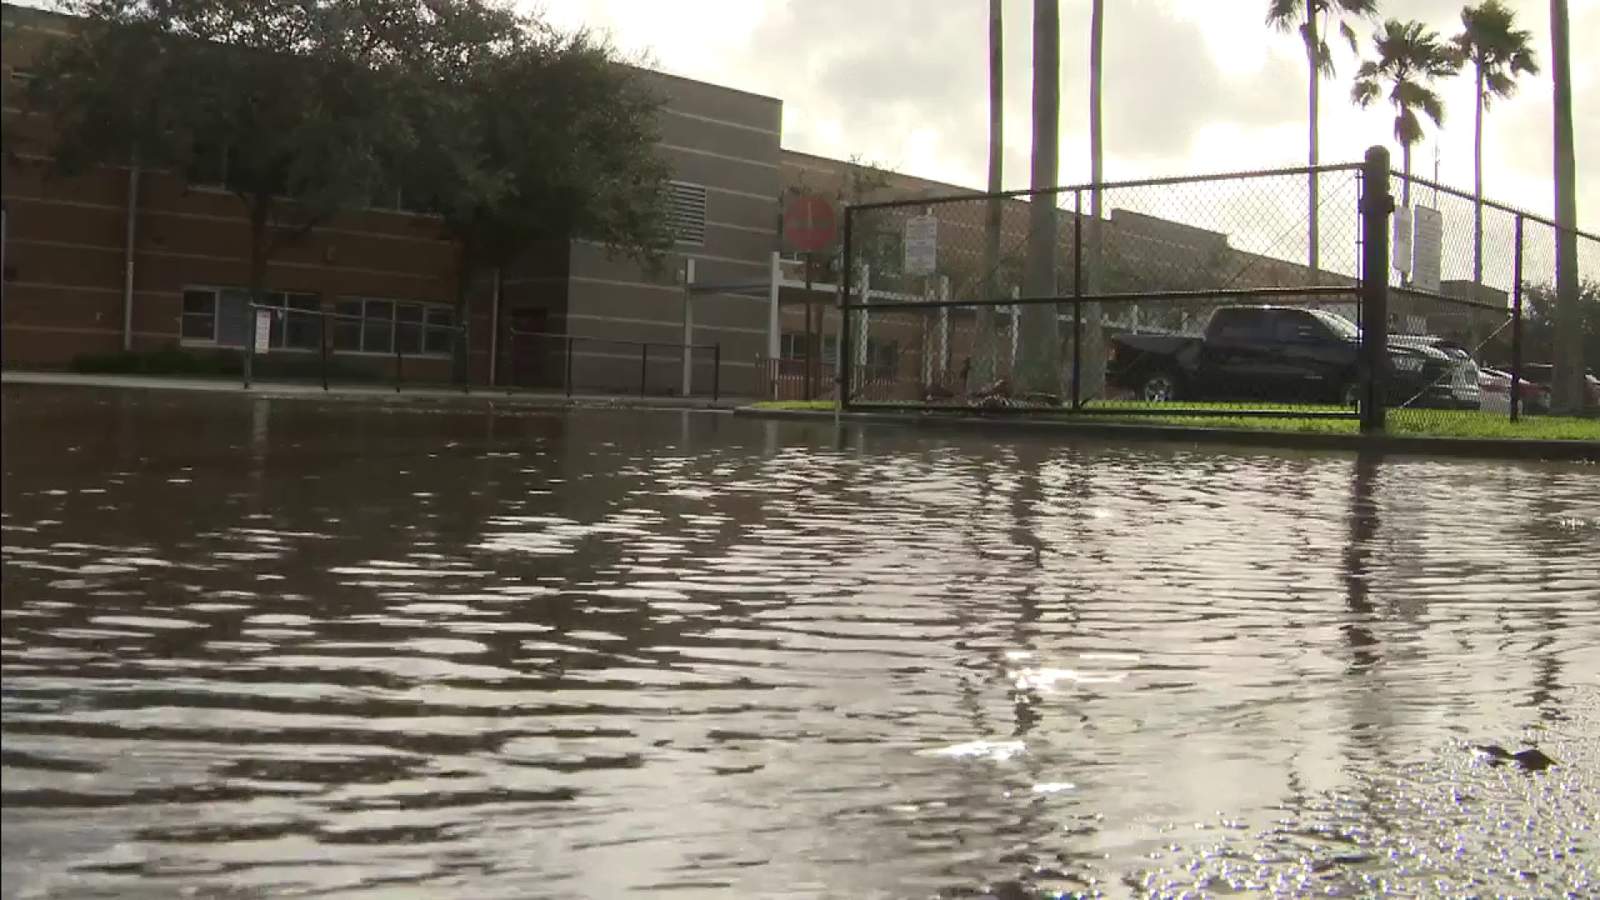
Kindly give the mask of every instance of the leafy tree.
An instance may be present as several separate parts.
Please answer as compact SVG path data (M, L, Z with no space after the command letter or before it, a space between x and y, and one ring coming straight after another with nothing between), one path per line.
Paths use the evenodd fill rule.
M1395 110L1394 134L1401 144L1403 160L1402 206L1409 206L1411 148L1423 135L1422 125L1416 114L1419 109L1437 125L1442 124L1444 113L1443 101L1431 85L1434 80L1451 76L1459 69L1460 61L1453 47L1420 22L1389 19L1373 38L1377 59L1363 61L1358 70L1351 98L1360 107L1369 107L1388 87L1387 98Z
M1377 0L1269 0L1267 23L1282 32L1298 31L1305 47L1309 69L1308 94L1309 166L1315 168L1319 162L1319 81L1335 74L1332 55L1327 38L1331 26L1337 23L1337 29L1349 44L1352 53L1358 52L1356 36L1346 17L1366 19L1376 17L1378 8ZM1318 175L1313 170L1308 179L1308 267L1314 275L1319 270L1318 197Z
M1517 74L1537 74L1539 69L1531 44L1532 32L1515 28L1515 15L1498 0L1484 0L1477 7L1463 7L1461 14L1463 31L1454 38L1456 48L1462 59L1473 65L1475 78L1474 168L1474 282L1482 282L1482 171L1483 119L1485 110L1494 98L1507 98L1515 92Z
M1559 351L1558 335L1563 333L1558 290L1551 284L1529 284L1524 287L1525 317L1523 335L1523 357L1525 361L1542 363L1555 361ZM1600 359L1600 281L1585 279L1580 288L1576 305L1578 325L1576 330L1584 359L1591 360Z
M254 301L262 299L267 262L280 248L314 228L341 205L359 200L380 175L384 155L402 151L415 140L399 105L398 41L421 27L420 7L408 4L329 0L317 3L261 3L248 0L78 0L67 7L80 16L74 37L55 42L44 55L28 97L31 106L48 112L54 124L52 153L57 169L68 174L98 163L136 162L179 169L218 180L242 201L250 224L249 285Z
M432 9L450 13L438 19L436 45L425 48L408 69L420 76L411 120L421 139L411 153L397 161L402 183L442 217L444 229L460 246L458 304L464 304L467 285L474 272L509 265L536 243L582 238L653 267L672 244L665 204L668 168L655 152L660 99L643 85L640 71L621 62L611 46L588 32L560 33L540 21L473 0L432 0Z

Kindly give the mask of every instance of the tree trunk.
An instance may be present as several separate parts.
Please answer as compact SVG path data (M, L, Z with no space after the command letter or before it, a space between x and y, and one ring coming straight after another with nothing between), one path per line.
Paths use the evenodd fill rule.
M1003 45L1001 0L990 0L989 17L989 147L987 191L992 195L1002 191L1003 156ZM997 377L998 348L995 337L995 306L983 305L978 307L976 317L977 337L968 390L990 386ZM991 195L987 204L983 269L984 275L982 300L992 302L1000 299L1003 294L999 274L1003 201Z
M1033 107L1032 155L1030 185L1035 191L1055 187L1058 176L1059 70L1059 0L1034 0L1032 81ZM1061 378L1056 303L1036 303L1025 306L1021 317L1022 353L1016 380L1021 391L1060 395ZM1057 222L1055 193L1040 193L1030 196L1028 245L1024 294L1034 298L1059 296L1056 280Z
M1581 411L1585 386L1583 381L1584 365L1579 303L1579 273L1577 269L1575 160L1568 5L1566 0L1551 0L1551 21L1554 118L1554 170L1555 208L1557 228L1555 255L1556 305L1556 333L1552 403L1554 411L1572 413Z
M1484 109L1484 78L1483 67L1480 62L1476 68L1476 94L1474 146L1474 228L1473 259L1474 284L1482 285L1483 204L1482 169L1482 132Z
M1406 210L1410 208L1409 196L1410 192L1411 156L1411 143L1403 141L1402 146L1403 167L1402 174L1402 189L1401 208Z
M1314 3L1309 0L1306 4L1307 14L1305 38L1309 69L1308 96L1308 165L1312 170L1308 175L1307 181L1308 189L1307 232L1308 248L1307 263L1312 284L1318 283L1319 266L1319 227L1318 223L1319 201L1319 187L1316 169L1319 162L1319 118L1318 114L1320 78L1316 13Z
M1102 276L1104 265L1103 223L1103 137L1102 100L1104 0L1093 0L1091 9L1090 66L1091 218L1087 227L1086 268L1082 282L1088 292L1097 293L1107 288ZM1082 382L1079 388L1079 398L1084 401L1103 396L1105 373L1101 310L1100 303L1082 304L1082 346L1073 348L1080 358L1078 364ZM1082 227L1081 215L1073 227Z

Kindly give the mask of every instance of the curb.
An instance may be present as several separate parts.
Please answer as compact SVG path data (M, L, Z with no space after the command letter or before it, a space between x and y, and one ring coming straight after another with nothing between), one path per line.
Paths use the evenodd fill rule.
M610 409L644 411L708 411L726 413L749 401L746 397L713 401L708 398L642 397L626 395L580 394L569 397L564 394L477 387L466 393L457 388L417 387L397 392L381 387L338 387L325 391L317 385L258 381L248 390L235 380L173 376L92 376L7 370L0 372L0 382L9 387L15 385L47 387L182 392L261 399L468 407L497 406L550 410L585 409Z
M1530 460L1563 460L1600 462L1600 442L1576 440L1527 440L1496 438L1465 438L1268 431L1264 430L1097 422L1049 421L928 413L877 413L800 410L771 410L742 405L733 410L734 415L753 418L813 422L841 422L1031 434L1057 434L1148 442L1225 444L1239 446L1351 451L1363 453L1400 454Z

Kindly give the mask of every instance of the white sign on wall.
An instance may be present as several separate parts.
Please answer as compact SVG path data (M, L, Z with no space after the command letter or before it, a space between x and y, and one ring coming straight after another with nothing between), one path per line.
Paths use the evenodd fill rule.
M1402 207L1396 211L1394 218L1394 231L1392 243L1392 267L1406 276L1412 272L1412 249L1413 221L1412 210L1408 207Z
M266 354L270 346L271 324L272 313L268 310L257 310L255 317L254 351L259 354Z
M933 274L936 268L937 248L937 219L931 215L923 215L907 219L905 224L903 274L925 276Z
M1437 293L1440 289L1443 221L1441 213L1436 209L1419 206L1414 210L1412 248L1412 283L1416 288Z

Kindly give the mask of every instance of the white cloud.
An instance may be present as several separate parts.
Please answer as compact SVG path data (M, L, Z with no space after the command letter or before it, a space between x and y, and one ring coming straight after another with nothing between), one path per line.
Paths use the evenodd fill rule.
M656 66L676 74L780 97L785 103L785 146L842 159L858 153L911 174L976 186L984 181L987 132L987 4L896 0L545 0L550 20L567 27L584 24L609 31L624 51L650 51ZM1273 32L1264 25L1264 0L1115 0L1107 5L1105 96L1107 175L1112 178L1304 164L1306 153L1304 56L1296 36ZM1547 71L1492 110L1485 126L1486 193L1546 214L1552 209L1550 87ZM1600 58L1586 51L1600 30L1600 0L1571 0L1575 120L1578 124L1580 221L1592 225L1600 211L1600 170L1583 164L1600 150ZM1062 182L1087 179L1088 0L1062 2ZM1017 188L1027 183L1031 1L1006 0L1006 185ZM1372 142L1391 143L1392 114L1382 109L1356 110L1347 101L1355 59L1342 47L1337 78L1322 83L1322 160L1358 160ZM1468 187L1473 176L1471 83L1463 76L1446 85L1447 123L1415 150L1415 170L1432 175L1435 144L1444 181ZM1389 0L1385 15L1421 19L1447 35L1459 29L1460 0ZM1534 31L1541 61L1549 67L1548 4L1541 0L1510 0L1522 26ZM1369 28L1361 26L1362 50L1367 49Z

